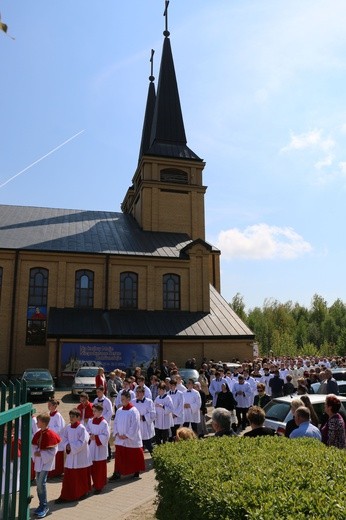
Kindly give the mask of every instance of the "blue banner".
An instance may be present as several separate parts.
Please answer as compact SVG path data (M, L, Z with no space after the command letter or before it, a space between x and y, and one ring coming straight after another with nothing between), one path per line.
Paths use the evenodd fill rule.
M74 374L81 366L92 366L103 367L107 374L117 368L124 371L131 370L132 373L136 367L141 367L145 372L152 360L158 365L160 351L160 347L159 343L148 344L136 343L127 344L121 343L89 343L62 343L61 356L61 370L63 376Z

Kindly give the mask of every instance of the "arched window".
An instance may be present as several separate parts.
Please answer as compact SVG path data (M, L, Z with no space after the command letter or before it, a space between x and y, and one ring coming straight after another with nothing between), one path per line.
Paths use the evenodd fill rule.
M165 274L163 277L163 309L171 309L180 310L180 276L173 274Z
M31 345L44 345L46 342L47 307L48 291L48 270L43 268L31 268L29 276L29 291L28 298L27 323L26 344Z
M47 307L48 283L48 270L43 268L34 268L30 270L29 287L29 292L28 305L32 306Z
M124 272L120 274L120 308L127 309L138 309L138 274L131 272Z
M94 300L94 273L89 270L77 270L75 277L75 307L80 308L82 307L87 308L92 308Z

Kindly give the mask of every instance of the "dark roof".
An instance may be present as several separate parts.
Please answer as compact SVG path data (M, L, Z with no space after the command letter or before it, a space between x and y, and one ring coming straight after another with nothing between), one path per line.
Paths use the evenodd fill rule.
M187 143L176 77L171 47L170 40L166 35L164 41L158 83L156 100L151 133L150 146L148 150L142 150L147 155L156 155L168 157L172 157L202 161L191 149L187 147Z
M100 253L153 256L177 258L184 257L181 250L193 241L184 233L152 232L142 230L132 216L118 212L78 210L0 205L0 249L21 249L47 251L67 252Z
M254 339L253 333L240 319L212 285L210 288L210 313L177 311L104 310L98 309L51 308L49 312L48 325L48 336L63 338L94 338L104 339L108 338L127 339L166 339L170 338L187 339L211 338L228 339Z
M153 120L156 99L155 86L152 79L154 77L150 76L150 82L149 86L145 113L142 134L139 156L139 161L143 154L149 149L152 124Z

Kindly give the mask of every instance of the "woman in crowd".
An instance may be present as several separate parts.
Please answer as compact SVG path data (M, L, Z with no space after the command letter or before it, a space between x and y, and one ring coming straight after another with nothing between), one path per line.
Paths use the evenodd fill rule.
M327 395L325 402L325 412L329 418L325 424L321 429L322 438L322 442L328 446L333 446L341 449L346 448L345 425L344 421L341 415L338 413L340 409L341 405L341 401L334 394Z
M243 437L273 436L275 433L273 429L264 426L265 416L265 412L261 407L257 406L251 406L247 414L247 417L250 424L251 430L245 433Z
M311 403L310 399L308 395L301 395L300 398L301 400L304 404L310 411L310 415L311 419L310 420L313 425L317 427L319 426L319 420L317 415Z
M176 433L175 440L176 441L195 440L197 437L195 433L191 428L185 427L179 427Z
M59 411L58 412L59 401L55 399L51 399L48 403L48 407L50 418L49 425L49 429L53 431L58 434L60 438L62 438L62 434L66 424L65 421ZM58 477L63 474L64 470L64 447L61 442L58 446L58 450L55 457L55 469L49 471L48 476L50 478Z
M236 405L237 407L237 402L229 388L227 383L223 382L221 386L221 392L218 394L216 402L216 408L225 408L231 412L232 420L232 427L235 432L237 428L237 419L235 411Z
M104 370L102 367L98 367L98 372L95 378L96 389L97 388L101 386L104 388L104 394L107 395L107 383L105 375Z
M203 368L202 367L199 371L198 383L199 382L201 386L201 389L204 393L207 399L209 396L209 386L208 379Z
M254 405L263 408L271 401L271 397L266 394L266 385L263 383L257 383L257 395L254 396Z

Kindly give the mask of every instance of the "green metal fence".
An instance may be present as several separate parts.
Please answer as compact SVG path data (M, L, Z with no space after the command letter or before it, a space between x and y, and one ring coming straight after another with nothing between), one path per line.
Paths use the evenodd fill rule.
M7 520L29 520L30 490L31 448L31 427L32 403L26 403L27 392L25 380L7 384L0 382L0 440L1 444L0 451L0 488L1 492L0 501L0 519Z

